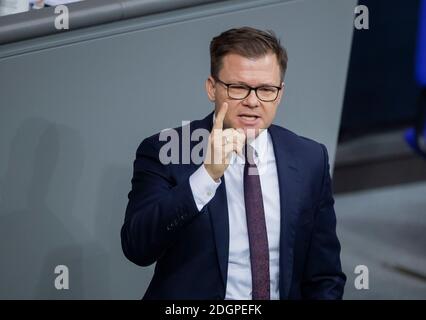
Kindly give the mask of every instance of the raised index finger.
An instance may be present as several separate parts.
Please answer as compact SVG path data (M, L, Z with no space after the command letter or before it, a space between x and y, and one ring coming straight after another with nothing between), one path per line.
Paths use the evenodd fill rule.
M218 129L222 130L223 128L223 122L228 109L228 105L227 102L224 102L221 107L217 114L213 128L214 129Z

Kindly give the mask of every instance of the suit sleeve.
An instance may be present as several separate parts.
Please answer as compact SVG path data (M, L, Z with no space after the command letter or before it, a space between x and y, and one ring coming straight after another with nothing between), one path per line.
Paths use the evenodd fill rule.
M320 198L316 207L314 222L304 275L304 282L302 292L304 299L342 299L346 277L341 269L340 254L341 247L336 232L336 217L334 209L334 201L332 191L331 179L329 171L329 161L327 151L324 145L321 145L323 164L322 180Z
M129 200L126 211L125 220L121 230L121 241L123 252L129 260L140 266L147 266L158 260L175 241L184 227L190 223L193 218L200 214L194 200L189 181L189 177L178 185L170 172L170 165L163 165L159 159L159 145L152 137L143 141L137 150L132 181L132 188L128 196Z

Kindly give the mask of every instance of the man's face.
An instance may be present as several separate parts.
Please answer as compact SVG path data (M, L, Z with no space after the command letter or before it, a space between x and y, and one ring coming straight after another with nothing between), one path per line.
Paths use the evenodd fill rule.
M271 124L274 118L284 90L279 91L278 96L275 101L267 102L261 101L252 90L247 98L240 100L232 99L228 97L226 86L218 81L216 81L210 76L206 81L206 89L210 100L215 103L215 113L217 113L224 102L228 102L228 110L224 120L224 128L243 128L247 135L247 129L256 132L256 136L264 129L268 128ZM252 87L257 87L266 85L279 87L283 85L280 81L280 68L275 54L271 53L257 58L246 58L240 55L234 54L229 54L223 57L221 69L218 78L222 81L229 84L243 84Z

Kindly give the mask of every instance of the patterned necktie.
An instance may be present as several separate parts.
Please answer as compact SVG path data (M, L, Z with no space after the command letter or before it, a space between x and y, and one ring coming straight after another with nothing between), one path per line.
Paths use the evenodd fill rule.
M246 144L245 152L244 183L244 194L247 222L248 233L250 252L251 269L252 277L252 300L270 300L270 284L269 261L269 253L266 224L265 217L260 179L256 165L254 161L254 148Z

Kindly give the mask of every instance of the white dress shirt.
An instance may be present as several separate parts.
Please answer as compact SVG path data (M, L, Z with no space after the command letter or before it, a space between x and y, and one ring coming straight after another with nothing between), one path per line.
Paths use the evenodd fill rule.
M229 165L224 174L226 188L229 222L229 250L228 269L225 299L231 299L248 300L252 299L252 285L250 255L246 216L243 183L244 158L234 152ZM258 168L262 192L268 239L270 267L270 287L271 299L279 299L279 253L280 231L280 197L276 164L272 141L268 130L263 130L256 139L249 143L255 150L254 160ZM190 176L190 184L195 202L200 211L214 196L221 182L215 182L208 173L203 164Z

